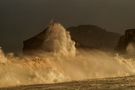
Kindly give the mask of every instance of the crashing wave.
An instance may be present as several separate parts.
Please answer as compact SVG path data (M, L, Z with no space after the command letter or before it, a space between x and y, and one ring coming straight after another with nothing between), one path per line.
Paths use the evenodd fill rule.
M69 32L67 31L66 30L60 23L51 23L49 26L49 27L46 32L46 36L43 42L44 42L42 46L42 49L46 51L46 50L54 53L58 55L58 54L66 56L73 55L71 56L75 56L76 53L75 42L71 40L71 37Z
M76 50L75 46L75 42L71 40L70 33L65 30L63 26L59 23L51 23L47 29L45 34L43 32L44 39L42 38L43 39L43 43L40 48L46 53L33 52L40 55L40 57L34 56L30 56L16 57L11 53L7 55L7 57L6 58L1 48L0 51L0 62L5 63L3 64L0 63L0 87L22 85L37 84L41 84L54 83L71 81L76 80L83 80L99 78L115 77L133 75L135 74L135 63L134 59L126 59L118 55L114 56L114 54L106 52L95 50L88 51L82 50ZM53 53L54 55L51 54Z
M24 45L23 50L25 54L26 51L26 53L28 52L36 54L43 52L46 53L52 53L56 55L71 56L75 56L76 53L75 42L72 40L71 39L70 33L67 31L66 30L60 23L55 22L51 22L45 30L39 34L28 40L24 41Z

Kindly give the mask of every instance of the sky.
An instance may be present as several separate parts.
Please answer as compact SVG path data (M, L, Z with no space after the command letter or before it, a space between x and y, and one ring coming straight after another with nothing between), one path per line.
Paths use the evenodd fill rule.
M71 26L75 26L83 24L88 24L97 25L109 31L114 32L123 33L125 29L134 28L135 28L135 0L0 0L0 46L2 46L3 47L5 51L16 51L22 48L22 44L23 40L25 40L33 36L42 31L45 26L53 19L58 21L62 23L63 25L67 27Z

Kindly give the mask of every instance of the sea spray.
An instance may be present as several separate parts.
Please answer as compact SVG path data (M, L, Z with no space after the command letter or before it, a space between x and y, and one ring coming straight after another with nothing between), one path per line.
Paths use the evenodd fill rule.
M48 55L47 56L42 53L41 57L28 57L24 56L23 58L16 57L10 58L9 57L7 63L3 64L0 64L0 87L7 86L24 85L37 84L41 84L54 83L71 81L76 80L84 80L100 78L115 77L127 76L135 74L135 63L134 59L125 59L119 56L114 56L104 52L100 51L91 51L87 52L83 51L79 52L78 50L78 53L76 57L64 57Z
M15 57L12 53L5 56L5 55L1 49L1 51L0 55L3 57L0 57L0 61L4 60L4 64L0 63L0 87L14 86L19 85L42 84L53 83L64 82L76 80L84 80L101 78L114 77L126 76L133 75L135 74L135 59L133 58L126 59L116 54L109 52L105 52L97 50L93 50L87 51L83 50L79 50L75 48L75 43L71 39L69 32L67 32L61 24L57 23L54 24L49 27L46 38L43 45L42 46L43 50L49 49L52 52L33 52L37 54L33 56L28 56L24 55L23 57Z
M0 63L6 63L7 62L7 58L6 58L4 53L1 47L0 48Z
M44 51L49 51L54 53L52 54L67 56L75 56L76 53L75 42L72 40L71 39L70 33L67 31L66 30L60 23L56 23L52 22L48 27L48 29L46 31L46 36L44 40L44 42L42 46L42 47Z

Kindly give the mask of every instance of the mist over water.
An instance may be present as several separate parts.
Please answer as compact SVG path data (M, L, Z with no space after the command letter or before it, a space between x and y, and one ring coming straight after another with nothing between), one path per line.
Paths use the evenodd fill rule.
M40 84L55 83L71 81L77 80L81 80L94 79L101 78L114 77L125 76L134 75L135 73L135 61L133 58L129 59L125 59L117 54L111 53L112 52L107 52L96 50L91 50L87 51L83 50L79 50L75 48L75 42L71 40L71 36L70 36L69 32L66 31L62 25L58 24L55 24L49 28L47 39L45 39L45 44L42 46L45 51L46 49L45 47L53 51L51 52L33 52L37 54L37 55L32 56L28 56L24 55L23 57L17 57L12 54L14 53L7 54L5 55L2 50L1 48L0 51L0 87L14 86L19 85Z

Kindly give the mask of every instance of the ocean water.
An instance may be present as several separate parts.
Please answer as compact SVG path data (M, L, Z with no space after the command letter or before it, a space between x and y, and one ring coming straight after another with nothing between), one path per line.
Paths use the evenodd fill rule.
M116 53L100 51L98 50L91 50L87 51L83 50L79 50L75 47L75 43L71 38L70 33L66 31L62 25L58 23L54 24L49 26L51 27L48 30L47 38L46 38L42 47L44 51L45 50L48 49L52 51L53 52L33 52L36 54L32 56L28 56L24 55L20 57L14 56L14 54L13 53L5 54L1 48L0 51L0 87L16 86L21 85L42 84L54 83L65 82L80 80L84 80L101 78L114 77L127 76L134 75L135 73L135 62L134 58L130 58L126 59Z

